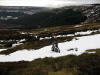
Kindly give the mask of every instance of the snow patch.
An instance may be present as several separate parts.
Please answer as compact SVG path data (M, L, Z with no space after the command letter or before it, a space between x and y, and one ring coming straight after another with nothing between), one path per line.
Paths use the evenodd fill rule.
M75 35L87 35L92 33L93 32L95 31L87 31L85 32L76 32Z
M76 27L80 27L84 25L75 25L77 26L73 26Z
M73 34L63 35L57 35L57 37L65 37L69 36L82 35L88 35L94 32L100 32L100 29L96 30L91 30L85 31L77 32ZM45 38L40 38L40 40L49 39L51 39L51 37L43 37Z
M6 50L8 49L0 49L0 52Z
M16 47L15 46L23 44L22 42L26 41L24 40L26 39L21 39L21 40L14 44L12 44L12 47Z
M32 34L34 33L28 32L20 32L20 34Z
M93 51L92 52L88 52L89 54L93 54L97 52Z

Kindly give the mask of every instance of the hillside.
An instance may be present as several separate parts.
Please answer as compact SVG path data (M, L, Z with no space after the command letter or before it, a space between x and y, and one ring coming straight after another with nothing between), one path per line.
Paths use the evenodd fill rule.
M0 7L1 18L0 19L0 28L7 29L33 29L46 27L66 25L71 25L76 24L87 23L96 22L100 21L100 4L91 4L93 5L88 5L74 6L70 6L59 8L54 9L46 8L41 8L37 7L39 8L33 7Z
M82 24L76 25L61 26L42 28L38 29L26 30L10 30L8 29L4 30L0 30L0 74L3 75L42 75L66 75L96 75L100 74L99 67L100 69L100 46L99 42L100 38L100 24L99 22L97 23ZM51 49L51 44L49 43L52 33L56 33L54 34L57 35L57 40L59 43L58 45L60 49L60 53L52 52Z

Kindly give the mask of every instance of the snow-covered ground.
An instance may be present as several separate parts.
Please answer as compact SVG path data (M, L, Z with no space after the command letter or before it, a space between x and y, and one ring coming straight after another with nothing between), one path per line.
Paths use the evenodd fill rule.
M100 34L97 34L89 36L77 37L78 40L73 39L73 40L68 42L68 41L61 43L59 43L60 53L52 52L51 49L51 45L49 46L47 46L37 50L23 50L17 51L8 55L0 55L0 62L7 62L20 61L24 60L25 61L31 61L39 58L52 57L56 57L65 56L70 54L79 55L83 53L88 49L95 49L100 48Z

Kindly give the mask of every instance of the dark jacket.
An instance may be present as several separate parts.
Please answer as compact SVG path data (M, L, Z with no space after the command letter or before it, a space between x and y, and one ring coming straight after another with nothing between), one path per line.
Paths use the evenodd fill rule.
M50 44L56 43L57 41L53 36L50 40Z

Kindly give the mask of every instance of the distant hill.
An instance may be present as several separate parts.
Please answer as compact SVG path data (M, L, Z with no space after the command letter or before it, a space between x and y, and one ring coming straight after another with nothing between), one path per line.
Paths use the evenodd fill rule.
M32 28L32 29L51 26L66 25L78 24L83 23L95 22L100 21L100 4L92 4L94 5L89 5L73 6L68 6L60 8L56 8L52 9L48 8L30 7L0 7L0 28L4 28L7 29L5 28L14 29L28 29Z

